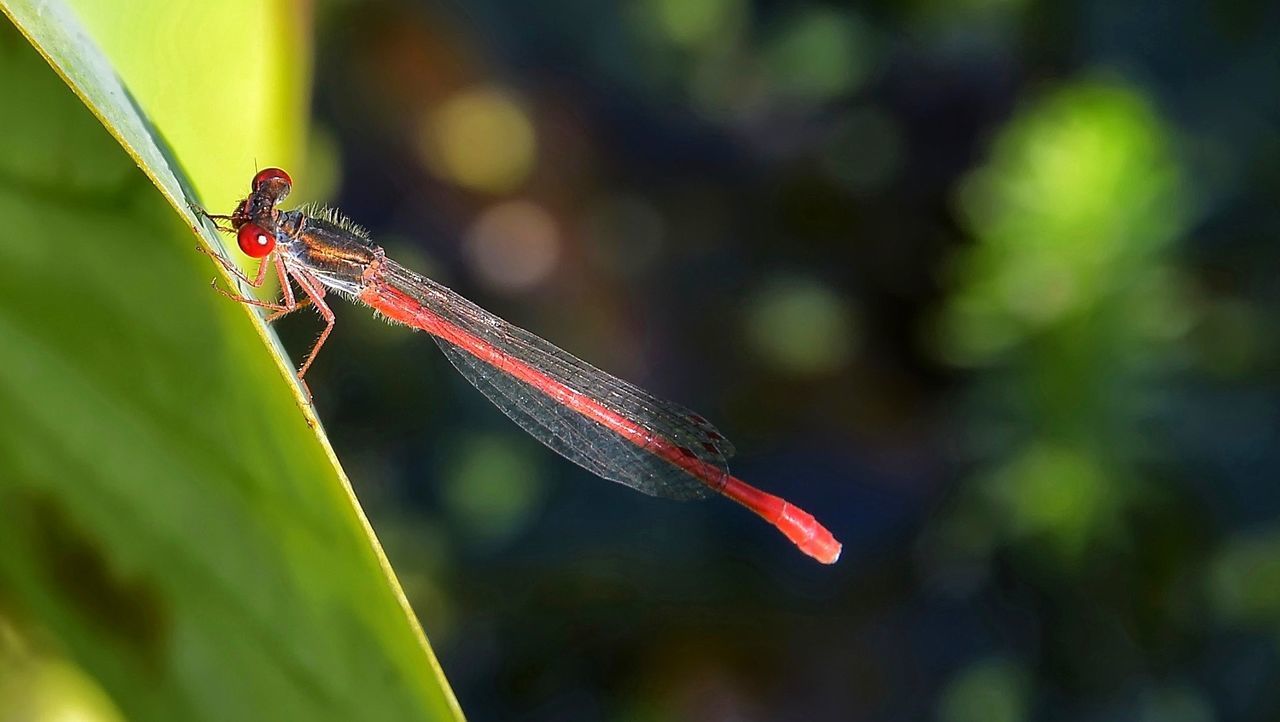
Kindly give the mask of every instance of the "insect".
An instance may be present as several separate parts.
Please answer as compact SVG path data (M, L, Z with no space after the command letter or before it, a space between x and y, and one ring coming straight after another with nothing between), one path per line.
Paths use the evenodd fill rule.
M329 291L365 304L388 319L430 334L456 369L495 405L533 437L571 461L602 477L654 496L693 500L719 494L738 502L776 527L805 553L825 564L837 561L842 545L810 514L780 498L750 486L729 473L726 458L734 453L731 443L703 417L596 368L534 334L493 315L453 291L392 261L361 228L332 211L277 208L293 187L291 177L279 168L267 168L253 176L250 192L229 216L201 213L235 236L240 250L261 263L252 279L227 259L200 247L226 270L252 287L260 287L273 268L279 279L282 298L269 303L214 286L224 296L271 311L268 323L304 307L314 307L326 325L298 368L298 378L303 379L336 324L326 296Z

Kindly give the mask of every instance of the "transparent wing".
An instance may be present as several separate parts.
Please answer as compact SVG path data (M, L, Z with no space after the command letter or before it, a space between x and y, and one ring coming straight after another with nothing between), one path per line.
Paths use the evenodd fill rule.
M727 458L733 454L733 446L705 419L678 405L660 399L581 360L537 336L495 316L439 284L386 260L380 262L383 291L361 293L361 298L389 318L431 333L446 356L460 373L529 434L569 460L606 479L622 483L646 494L679 499L701 498L714 493L712 487L728 477ZM673 450L690 462L674 463L657 450ZM700 479L688 469L699 469Z

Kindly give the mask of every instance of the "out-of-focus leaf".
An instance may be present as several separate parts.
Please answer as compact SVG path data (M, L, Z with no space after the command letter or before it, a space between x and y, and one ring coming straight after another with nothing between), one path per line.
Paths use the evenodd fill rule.
M152 124L159 129L207 208L228 210L242 195L255 168L273 165L288 168L296 178L308 177L301 152L305 136L310 68L308 3L292 0L222 0L215 2L160 0L132 0L122 3L93 0L68 0L73 10Z
M1156 492L1134 451L1148 443L1145 421L1153 391L1170 368L1192 317L1184 300L1191 292L1169 253L1190 218L1187 188L1168 125L1140 91L1113 81L1089 81L1063 86L1015 116L995 141L990 159L964 179L958 198L960 212L977 240L955 262L958 284L944 314L944 350L950 361L985 369L982 420L973 424L976 433L991 434L998 457L978 483L988 511L966 523L994 527L1006 543L1034 551L1023 557L1028 563L1055 570L1081 571L1103 549L1121 549L1127 542L1132 510L1156 504Z
M31 44L1 25L0 29L0 252L0 613L91 675L122 714L131 719L450 719L461 717L454 699L324 439L309 427L281 373L288 361L263 349L261 322L207 288L213 265L195 250L189 228L198 226L208 243L218 242L186 206L193 197L178 168L189 149L169 150L152 124L73 14L59 2L6 2L0 6ZM154 68L175 83L187 55L199 55L202 32L190 32L169 67Z

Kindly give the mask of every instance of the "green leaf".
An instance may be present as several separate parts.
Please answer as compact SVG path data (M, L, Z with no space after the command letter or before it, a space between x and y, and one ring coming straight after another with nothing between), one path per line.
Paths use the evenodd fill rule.
M308 111L310 66L309 27L302 2L279 0L132 0L122 3L97 0L69 0L79 20L109 60L148 119L159 129L208 208L230 209L244 194L249 179L257 168L272 166L286 167L298 178L308 178L302 153Z
M236 155L188 134L183 120L200 106L164 89L195 82L186 60L211 51L204 32L172 31L183 40L168 63L134 63L128 73L155 75L125 86L75 14L60 3L5 1L0 7L27 39L0 22L0 269L0 692L18 688L5 682L5 631L15 627L37 647L62 656L90 675L120 713L128 719L460 719L449 688L308 406L299 402L290 364L256 314L215 294L207 287L215 266L194 248L193 229L214 249L222 242L187 207L196 198L180 167L199 173L195 186L217 195L234 172L241 187L247 179ZM263 100L284 75L244 93L226 83L198 89L242 106ZM164 29L169 17L159 10L146 31ZM0 693L0 718L16 702ZM117 43L112 57L128 51L127 43Z

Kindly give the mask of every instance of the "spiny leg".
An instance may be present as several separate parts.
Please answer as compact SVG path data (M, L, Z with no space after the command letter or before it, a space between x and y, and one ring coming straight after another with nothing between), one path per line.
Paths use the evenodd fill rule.
M276 311L264 319L265 323L271 324L284 316L294 312L308 307L313 304L313 300L310 296L297 302L292 308L286 308Z
M293 277L315 308L325 321L326 325L302 363L297 374L304 390L310 399L311 393L304 379L305 375L330 334L336 322L336 317L324 300L325 293L321 284L304 271L294 268L288 268L289 275Z
M228 291L217 285L216 277L211 283L211 287L219 293L235 301L275 312L269 319L270 320L298 309L300 305L296 302L291 288L287 283L283 287L283 303L275 303L262 301L255 298ZM260 266L256 279L245 281L254 287L260 287L264 282L267 264L272 261L276 264L279 272L283 275L283 261L276 255L265 258Z
M300 301L296 301L291 283L284 263L280 255L275 255L275 265L283 298L283 308L276 311L265 319L266 323L270 324L282 317L314 303L310 296ZM320 288L321 293L323 297L323 288Z

